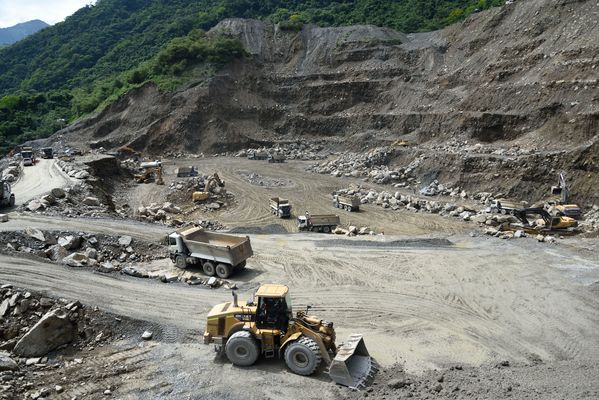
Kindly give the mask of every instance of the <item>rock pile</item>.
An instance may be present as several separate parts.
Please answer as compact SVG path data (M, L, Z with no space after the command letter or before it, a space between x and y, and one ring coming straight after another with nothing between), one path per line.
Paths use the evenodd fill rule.
M20 162L17 160L12 160L8 162L7 167L2 170L2 174L0 175L1 179L10 182L14 182L20 175L22 171Z
M60 368L66 365L61 357L49 357L48 353L55 350L60 351L70 345L75 351L91 346L101 345L114 336L115 327L104 323L105 319L97 310L87 308L77 301L57 300L36 293L14 288L9 284L0 286L0 394L1 398L25 398L17 395L34 388L34 383L25 384L39 371L48 368ZM35 398L28 395L26 398ZM33 390L32 395L37 391Z
M91 175L89 171L87 166L80 164L59 159L57 159L56 163L68 176L76 179L85 180L90 179Z
M320 160L327 157L328 153L323 150L323 144L316 142L306 143L308 142L294 142L292 143L281 143L277 144L272 147L251 148L246 150L243 150L235 154L235 157L247 157L248 153L259 152L263 152L269 154L276 154L283 155L288 160Z
M116 237L105 235L94 235L71 232L44 231L33 228L28 228L24 231L0 232L0 251L27 253L71 267L90 267L105 273L118 271L132 263L144 262L167 257L166 251L162 246L134 240L129 236Z
M90 217L94 218L104 216L114 216L114 211L92 192L92 188L87 185L82 184L78 184L68 188L55 188L49 193L31 201L25 205L21 206L19 210L41 213L48 215L59 215L65 217Z

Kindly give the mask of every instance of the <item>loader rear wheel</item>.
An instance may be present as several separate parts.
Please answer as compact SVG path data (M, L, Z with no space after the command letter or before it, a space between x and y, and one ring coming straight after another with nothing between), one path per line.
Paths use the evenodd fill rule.
M178 255L175 259L175 264L178 268L183 269L185 269L187 266L187 262L185 257L181 255Z
M209 261L205 261L203 265L203 271L206 275L210 276L214 276L216 271L215 272L215 267L213 263Z
M216 265L216 269L215 271L217 276L222 279L226 279L231 275L231 271L232 269L230 265L220 263Z
M257 343L249 331L240 331L233 334L227 341L225 347L225 352L230 362L238 366L250 366L255 363L259 355L259 348Z
M286 348L284 357L286 364L291 371L297 374L306 376L314 373L319 366L322 360L322 358L318 344L313 339L303 336L296 341L292 343Z
M15 197L13 196L11 196L9 202L9 206L12 207L15 205Z

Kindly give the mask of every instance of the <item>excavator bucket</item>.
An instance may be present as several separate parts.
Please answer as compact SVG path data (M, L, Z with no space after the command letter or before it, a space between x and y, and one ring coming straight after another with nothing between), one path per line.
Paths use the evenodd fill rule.
M370 356L364 342L362 335L358 334L352 334L346 343L344 343L338 351L329 368L329 375L334 382L357 390L364 388L366 384L374 375L378 370L378 366L374 360Z

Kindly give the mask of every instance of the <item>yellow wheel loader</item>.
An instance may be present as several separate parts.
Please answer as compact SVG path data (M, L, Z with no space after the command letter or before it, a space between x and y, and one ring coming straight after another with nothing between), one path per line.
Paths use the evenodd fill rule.
M281 357L291 371L300 375L311 375L318 369L323 361L329 367L328 372L332 380L338 384L358 389L364 387L369 379L377 372L378 366L370 356L363 341L362 335L351 335L348 342L338 347L334 344L336 337L332 322L325 321L301 311L293 315L288 286L274 284L264 284L256 291L254 299L248 302L238 302L237 295L233 291L233 301L214 306L208 315L204 344L217 344L217 351L224 352L229 360L235 365L245 367L253 365L261 355L266 358Z

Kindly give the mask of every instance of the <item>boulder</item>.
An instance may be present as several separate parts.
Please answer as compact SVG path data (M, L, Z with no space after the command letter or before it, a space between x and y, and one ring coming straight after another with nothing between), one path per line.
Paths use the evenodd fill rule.
M110 262L106 262L97 266L97 271L100 272L105 273L109 273L117 271L117 267L115 266Z
M9 218L8 220L8 215L6 214L0 214L0 223L8 222Z
M74 250L80 247L81 243L81 237L72 235L69 235L65 237L60 237L58 240L58 244L67 250Z
M45 250L45 252L47 256L48 257L54 261L62 261L62 259L68 255L68 251L65 248L58 244L52 246Z
M62 263L65 265L72 267L82 267L86 265L88 265L89 260L87 256L85 254L79 253L73 253L63 258Z
M153 333L149 331L145 331L142 335L141 337L142 339L148 341L146 340L151 340L153 336Z
M45 209L45 207L43 203L41 201L37 200L31 200L28 204L26 208L28 208L26 209L33 212L37 211L41 211Z
M82 170L81 171L77 171L74 175L75 178L78 179L86 179L90 177L90 176L89 172Z
M28 227L25 229L25 233L32 238L42 242L45 242L45 237L44 233L40 230L35 228Z
M60 308L51 311L44 315L17 343L13 351L16 354L22 357L39 357L44 355L60 346L70 343L73 340L75 327L71 322L67 313L64 309Z
M132 241L132 237L127 235L119 237L118 242L120 246L127 247L131 245Z
M5 316L9 309L9 299L5 299L0 305L0 318L1 318Z
M87 197L81 202L85 205L90 206L100 206L101 203L100 202L98 198L94 197Z
M85 249L85 254L88 258L93 259L97 259L98 254L96 249L89 247Z
M65 197L66 195L65 191L61 188L55 188L51 190L51 194L54 198L59 199L61 199Z
M18 364L11 358L10 358L9 354L4 352L0 352L0 372L7 371L15 371L19 369Z

